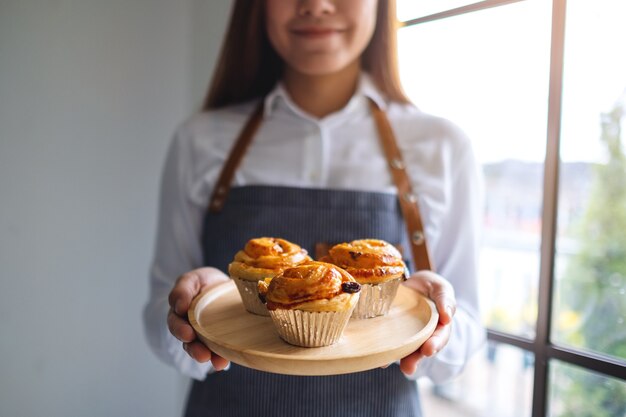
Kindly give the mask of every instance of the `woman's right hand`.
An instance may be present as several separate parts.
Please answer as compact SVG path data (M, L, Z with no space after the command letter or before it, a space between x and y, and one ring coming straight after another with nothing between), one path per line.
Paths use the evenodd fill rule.
M203 291L224 282L228 281L228 277L216 268L206 267L193 270L184 274L178 278L174 286L169 295L169 301L170 309L168 313L167 322L169 330L175 337L183 343L183 347L189 356L199 362L206 362L210 360L215 370L219 371L224 369L229 363L229 361L210 351L208 347L199 340L193 328L188 321L187 314L193 298Z

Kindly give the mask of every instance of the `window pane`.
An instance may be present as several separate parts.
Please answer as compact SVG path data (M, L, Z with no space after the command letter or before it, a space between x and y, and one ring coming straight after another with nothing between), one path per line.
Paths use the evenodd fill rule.
M549 410L548 416L553 417L624 417L626 413L626 382L595 373L558 361L550 361Z
M477 2L479 0L422 0L418 1L414 0L397 0L397 16L400 21L405 21L429 15L443 11L459 7Z
M615 356L626 360L626 155L624 151L626 133L626 57L624 53L626 2L611 0L597 0L592 2L574 1L568 3L567 12L561 150L562 157L559 202L556 269L556 282L553 336L556 342Z
M468 417L529 417L531 413L533 370L533 354L508 345L491 343L470 361L462 376L450 383L442 385L434 385L428 381L420 381L420 393L423 411L425 416Z
M543 161L545 157L551 4L543 0L528 0L522 2L404 28L399 31L399 56L402 81L410 97L422 110L449 118L460 126L473 141L478 158L483 163L486 185L486 200L484 242L480 263L481 307L485 322L490 327L533 338L535 333L536 310L541 222Z

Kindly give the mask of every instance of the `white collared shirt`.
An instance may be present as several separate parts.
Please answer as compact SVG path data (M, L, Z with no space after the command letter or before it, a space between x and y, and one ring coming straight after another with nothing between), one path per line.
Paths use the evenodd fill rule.
M449 344L435 356L422 360L414 377L427 376L436 381L442 381L460 372L468 358L484 341L484 332L479 322L476 271L481 205L481 181L470 142L458 128L446 120L428 115L411 106L386 101L367 75L362 75L357 92L343 109L319 120L296 107L280 83L266 98L264 119L233 180L235 186L252 185L269 185L341 189L396 193L368 106L369 97L386 111L402 153L413 188L418 197L427 239L438 273L453 283L458 301ZM157 241L150 277L150 297L144 311L144 322L149 345L160 358L191 378L204 379L211 366L197 363L184 352L180 343L167 330L168 295L178 276L203 265L201 237L203 220L214 184L243 125L256 107L256 103L250 102L195 115L178 127L168 153L162 179Z

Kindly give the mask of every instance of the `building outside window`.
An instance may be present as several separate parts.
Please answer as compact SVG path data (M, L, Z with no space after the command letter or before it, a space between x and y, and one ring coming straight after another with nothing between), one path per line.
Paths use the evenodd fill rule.
M420 384L425 410L433 409L447 416L522 417L624 417L626 413L626 90L626 2L617 0L489 0L476 3L465 0L398 0L399 60L402 80L409 96L421 110L454 120L472 140L485 177L484 235L480 263L480 300L484 323L489 328L489 343L457 381L440 386Z

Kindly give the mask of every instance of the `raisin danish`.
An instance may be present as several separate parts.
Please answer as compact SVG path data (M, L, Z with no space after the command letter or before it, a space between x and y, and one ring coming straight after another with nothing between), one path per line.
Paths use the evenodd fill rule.
M291 344L307 347L327 346L336 342L341 336L358 301L361 287L349 273L338 267L328 263L311 261L285 270L273 278L258 283L260 297L266 302L269 311L280 337Z
M400 283L408 277L408 271L400 253L394 246L382 240L372 239L360 239L347 243L343 243L333 246L322 260L336 265L344 269L354 277L356 281L362 285L360 300L353 313L354 318L370 318L386 314L397 292Z
M275 276L286 268L300 264L311 259L308 255L306 250L297 245L284 239L269 237L262 237L249 240L243 249L236 253L233 260L229 265L228 271L230 276L234 281L239 291L246 310L252 313L262 315L269 315L265 306L259 301L257 286L258 281Z

